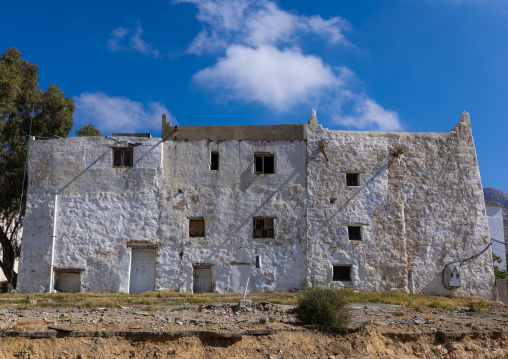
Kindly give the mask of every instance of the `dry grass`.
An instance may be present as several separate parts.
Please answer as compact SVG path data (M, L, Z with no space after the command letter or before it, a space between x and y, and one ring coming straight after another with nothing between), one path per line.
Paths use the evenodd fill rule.
M14 294L0 294L0 307L17 307L21 310L46 307L61 308L69 308L73 307L82 308L115 307L126 306L154 310L158 310L164 306L181 306L185 304L235 303L242 299L242 295L232 294L200 293L201 294L184 293L168 290L157 292L147 292L140 294L114 293L34 293L29 295L32 303L28 303L25 294L18 293ZM472 311L487 310L500 304L481 298L458 296L451 297L424 295L413 295L397 292L356 292L352 290L342 290L349 302L369 302L374 303L397 304L420 311L429 308L452 310L457 310L461 307L467 307ZM303 291L292 292L288 291L266 291L268 292L248 295L247 298L256 302L267 302L281 304L296 305Z

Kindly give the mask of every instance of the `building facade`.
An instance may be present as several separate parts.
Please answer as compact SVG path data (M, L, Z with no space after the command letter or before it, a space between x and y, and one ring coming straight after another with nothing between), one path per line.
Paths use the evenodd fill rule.
M461 283L452 287L442 284L445 265L480 253L490 242L480 177L468 114L462 114L460 122L448 133L405 133L333 131L321 127L314 114L307 125L175 127L163 119L161 139L133 136L93 137L29 141L29 185L21 261L18 283L22 291L49 291L138 292L169 289L188 292L244 292L246 284L250 292L318 286L438 294L455 293L493 297L494 278L490 250L460 266Z
M492 243L492 252L498 256L501 260L501 263L494 263L498 268L502 270L507 270L506 259L506 246L500 242L504 242L504 234L503 211L503 207L498 203L494 201L486 201L485 203L490 237L495 240Z

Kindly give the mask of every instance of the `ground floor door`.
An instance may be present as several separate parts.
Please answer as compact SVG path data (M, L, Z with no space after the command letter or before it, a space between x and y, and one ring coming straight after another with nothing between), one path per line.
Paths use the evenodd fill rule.
M130 293L134 294L149 291L155 291L155 267L156 249L152 248L132 248L131 274L130 283Z
M199 293L212 292L212 266L194 266L194 284L193 293Z

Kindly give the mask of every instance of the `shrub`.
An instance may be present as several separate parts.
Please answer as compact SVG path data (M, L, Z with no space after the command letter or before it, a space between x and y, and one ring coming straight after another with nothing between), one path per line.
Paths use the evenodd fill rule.
M302 297L299 298L297 307L294 309L299 320L307 324L316 324L339 330L345 330L350 320L350 308L344 294L339 289L311 288L304 293Z

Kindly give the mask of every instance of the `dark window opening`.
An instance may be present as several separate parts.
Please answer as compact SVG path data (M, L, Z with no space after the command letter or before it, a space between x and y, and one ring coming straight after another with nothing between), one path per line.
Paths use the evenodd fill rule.
M273 154L258 154L254 156L255 160L255 173L260 174L273 174L274 172L274 158Z
M113 150L113 166L116 167L133 167L133 149L131 148L116 148L114 149Z
M347 186L359 186L359 174L357 173L348 173L347 172L346 177Z
M204 219L202 218L198 218L196 219L189 219L189 236L192 237L204 237Z
M349 240L356 240L360 241L362 240L361 235L361 227L357 226L349 226L348 229L348 234Z
M253 220L253 237L256 238L274 238L274 218L255 217Z
M210 170L219 170L219 153L217 152L211 152L211 161Z
M333 266L333 281L351 281L351 266Z

